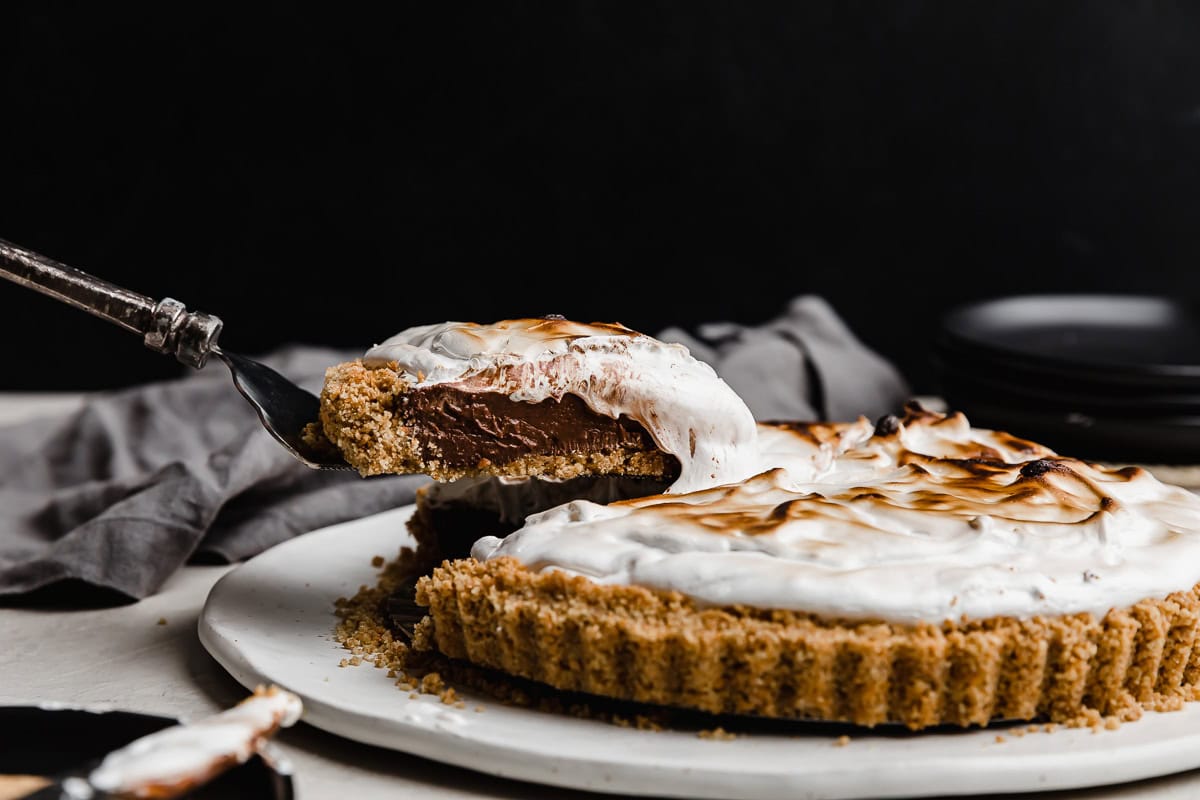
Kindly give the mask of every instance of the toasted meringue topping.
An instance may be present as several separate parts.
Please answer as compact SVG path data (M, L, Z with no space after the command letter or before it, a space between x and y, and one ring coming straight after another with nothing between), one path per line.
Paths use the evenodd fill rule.
M1045 447L1000 432L972 428L963 414L938 415L913 406L905 417L840 424L759 426L758 474L742 482L679 494L664 494L602 505L578 500L529 517L525 526L505 539L481 538L472 553L478 559L512 556L531 568L564 570L604 584L630 584L680 592L703 604L791 609L833 617L911 623L1003 615L1024 618L1086 612L1095 614L1192 587L1200 580L1200 496L1163 483L1141 468L1113 469L1062 456Z
M681 473L668 492L682 492L741 480L755 473L756 427L755 418L738 395L705 363L695 359L683 345L663 342L617 324L587 324L556 318L506 320L488 325L463 322L449 322L410 328L369 349L363 362L372 367L391 365L417 387L442 383L466 390L504 393L516 401L539 402L571 393L580 396L594 412L615 418L625 415L639 422L652 436L659 448L680 460Z

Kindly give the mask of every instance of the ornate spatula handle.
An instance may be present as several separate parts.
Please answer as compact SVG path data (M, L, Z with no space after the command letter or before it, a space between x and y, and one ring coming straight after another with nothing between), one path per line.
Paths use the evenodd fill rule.
M0 239L0 276L107 320L143 337L144 344L154 351L175 356L180 362L195 368L203 367L217 342L222 325L219 317L199 312L189 312L183 303L168 297L157 301Z

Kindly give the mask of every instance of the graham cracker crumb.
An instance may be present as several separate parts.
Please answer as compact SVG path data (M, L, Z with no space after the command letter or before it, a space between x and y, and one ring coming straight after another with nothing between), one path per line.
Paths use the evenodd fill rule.
M995 743L999 744L1005 742L1006 738L1002 735L996 735L994 738Z
M371 561L371 565L377 568L383 566L385 562L385 558L380 555L375 555Z
M715 728L702 730L697 733L700 738L714 740L732 740L736 738L736 734L729 733L723 728L719 726Z
M156 624L160 626L164 626L168 624L168 622L166 618L165 617L161 617L157 620Z
M833 741L834 746L839 747L844 747L850 744L851 738L847 735L842 735Z

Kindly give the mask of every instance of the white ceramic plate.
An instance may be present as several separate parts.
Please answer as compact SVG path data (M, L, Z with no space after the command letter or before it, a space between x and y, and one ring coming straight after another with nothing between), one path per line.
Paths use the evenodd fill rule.
M338 668L348 654L332 637L334 600L375 581L372 556L393 557L408 539L403 524L412 509L408 507L309 533L267 551L226 574L211 590L199 621L199 635L206 649L245 687L271 682L297 693L305 703L304 721L352 740L387 747L490 774L576 789L666 797L849 799L1020 792L1104 785L1168 774L1200 766L1200 702L1174 713L1153 714L1113 731L1063 729L1017 737L1001 729L899 735L861 732L842 745L827 731L740 734L732 740L700 738L693 732L640 731L599 722L510 707L468 694L466 709L454 708L426 695L413 699L372 665Z

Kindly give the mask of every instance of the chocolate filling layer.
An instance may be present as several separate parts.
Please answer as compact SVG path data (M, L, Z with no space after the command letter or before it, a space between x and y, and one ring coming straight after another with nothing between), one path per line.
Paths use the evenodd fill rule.
M490 392L471 393L444 386L431 386L400 395L399 415L412 434L427 450L440 453L443 461L450 467L473 468L484 458L495 464L505 464L532 454L558 456L583 452L654 451L656 447L649 433L637 422L627 417L615 419L595 413L578 397L569 395L536 403L513 401L503 394Z

